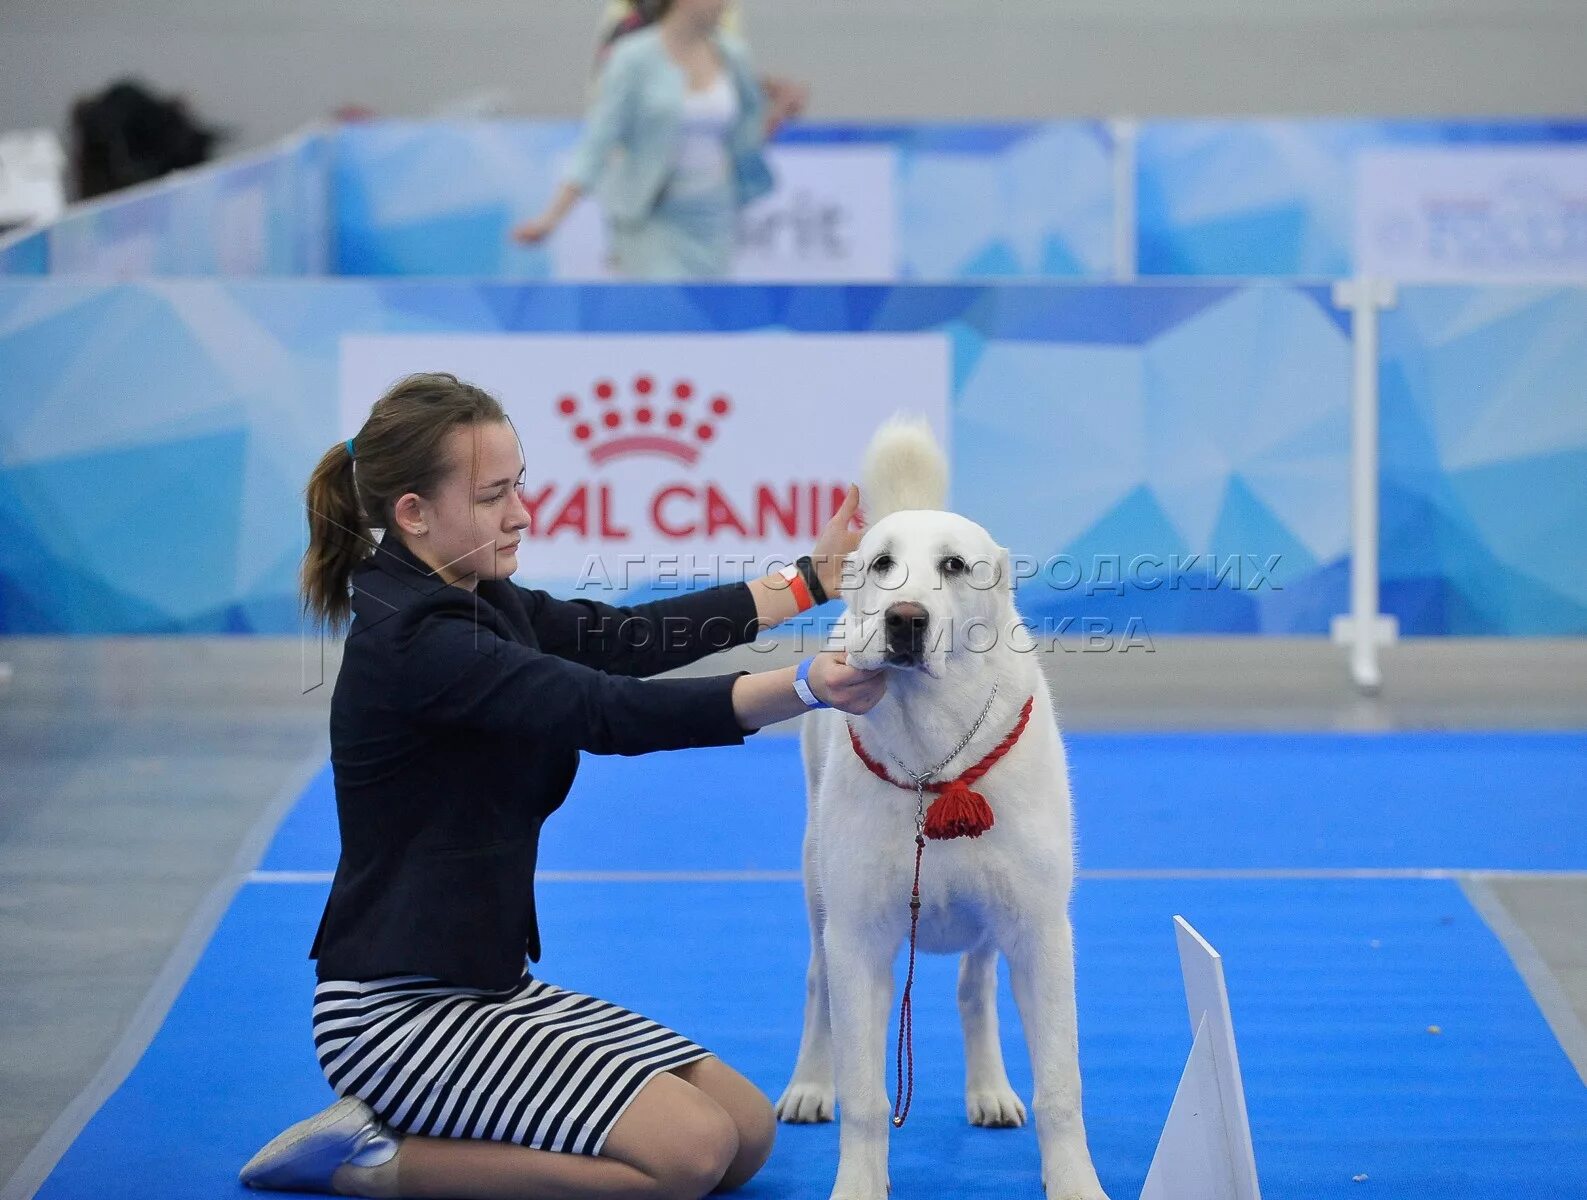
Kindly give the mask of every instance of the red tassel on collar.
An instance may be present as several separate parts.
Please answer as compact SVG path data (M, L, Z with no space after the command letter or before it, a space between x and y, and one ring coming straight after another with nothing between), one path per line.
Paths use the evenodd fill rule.
M932 781L924 784L924 789L937 795L926 813L925 836L935 840L946 840L964 836L975 838L993 827L995 817L984 796L969 787L984 775L1013 747L1026 727L1032 710L1034 697L1029 697L1023 705L1017 722L1008 734L980 760L951 781ZM892 780L885 767L865 751L852 724L848 724L850 739L855 753L873 774L885 781L906 790L914 790L914 783Z

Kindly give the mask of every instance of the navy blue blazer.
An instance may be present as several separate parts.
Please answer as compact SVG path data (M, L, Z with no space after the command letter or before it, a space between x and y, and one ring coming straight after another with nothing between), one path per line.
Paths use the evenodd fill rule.
M742 671L702 678L653 680L643 678L754 639L758 631L754 600L747 583L728 584L624 608L588 599L561 600L506 580L482 580L473 591L445 584L392 533L387 533L372 556L353 570L353 619L331 704L330 741L342 851L314 946L318 978L364 980L398 974L428 975L468 988L508 988L521 979L525 959L541 956L533 887L540 825L565 800L578 768L580 752L632 755L677 748L742 744L747 734L734 715L730 689Z

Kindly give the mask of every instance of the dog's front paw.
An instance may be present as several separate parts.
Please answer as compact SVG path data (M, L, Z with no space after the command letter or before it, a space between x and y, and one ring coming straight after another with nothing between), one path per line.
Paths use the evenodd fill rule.
M1013 1089L1006 1086L982 1089L967 1092L965 1098L968 1120L972 1125L993 1128L1007 1128L1023 1126L1027 1115L1025 1106Z
M1047 1200L1109 1200L1087 1156L1084 1162L1071 1164L1067 1169L1055 1171L1044 1171L1043 1181Z
M891 1192L890 1180L883 1176L879 1182L851 1179L845 1180L841 1173L828 1200L887 1200Z
M820 1123L833 1121L835 1107L835 1095L833 1087L796 1081L791 1082L777 1102L775 1109L778 1119L787 1123Z

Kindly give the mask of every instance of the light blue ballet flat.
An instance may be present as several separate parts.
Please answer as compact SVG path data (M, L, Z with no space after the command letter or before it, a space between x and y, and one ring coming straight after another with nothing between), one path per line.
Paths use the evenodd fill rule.
M401 1137L379 1120L369 1106L355 1097L346 1097L317 1114L289 1127L263 1147L240 1171L239 1180L250 1187L270 1190L332 1192L331 1179L341 1165L376 1166L389 1162L399 1148Z

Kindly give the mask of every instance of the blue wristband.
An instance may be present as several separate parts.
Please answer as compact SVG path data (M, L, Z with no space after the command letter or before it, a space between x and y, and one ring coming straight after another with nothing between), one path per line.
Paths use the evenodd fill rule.
M813 663L814 655L803 660L799 665L794 683L794 691L808 708L830 708L831 706L817 697L810 686L808 680L808 674Z

